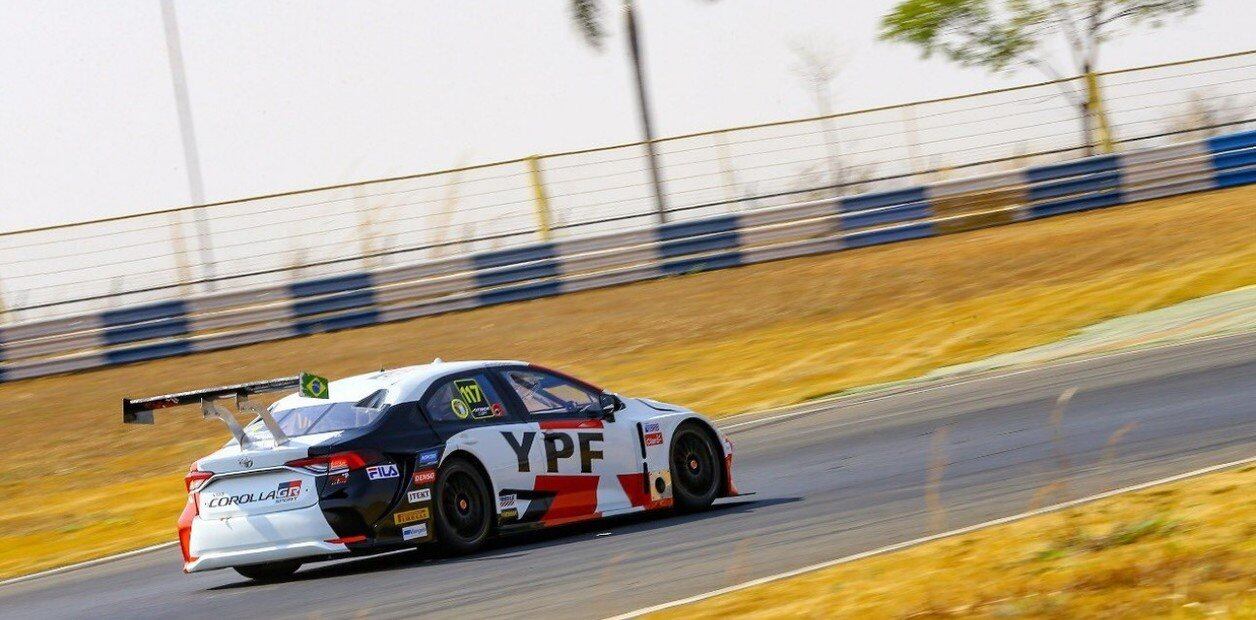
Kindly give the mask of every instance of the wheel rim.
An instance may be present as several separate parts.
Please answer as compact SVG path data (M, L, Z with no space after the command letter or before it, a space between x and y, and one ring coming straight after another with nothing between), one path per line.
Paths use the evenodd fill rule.
M717 470L714 456L708 443L694 433L686 432L677 437L675 448L672 457L672 467L674 484L690 494L701 497L711 492L714 485Z
M446 479L441 500L442 512L451 528L458 537L465 540L475 539L480 533L485 522L483 513L484 501L479 487L468 473L455 471Z

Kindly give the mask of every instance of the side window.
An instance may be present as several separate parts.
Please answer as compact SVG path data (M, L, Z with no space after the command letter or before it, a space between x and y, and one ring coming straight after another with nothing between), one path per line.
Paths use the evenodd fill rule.
M570 414L583 414L598 408L598 394L561 377L547 373L533 370L508 370L503 373L508 383L518 396L529 413L538 416L548 416Z
M434 391L423 404L425 409L434 423L473 423L483 421L490 421L506 416L506 410L502 400L486 374L475 375L448 380Z

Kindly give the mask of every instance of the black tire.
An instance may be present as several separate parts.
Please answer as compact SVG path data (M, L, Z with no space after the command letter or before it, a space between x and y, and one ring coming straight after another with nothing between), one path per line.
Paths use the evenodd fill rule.
M495 508L489 486L478 469L464 459L455 459L442 466L438 473L433 500L435 533L439 542L449 550L458 553L469 553L479 548L490 537Z
M709 433L695 422L685 422L678 427L673 435L670 450L670 460L674 503L676 508L682 511L693 511L708 507L718 496L724 476L720 453Z
M260 582L274 582L289 578L303 565L300 561L284 561L262 564L233 567L236 572L245 577Z

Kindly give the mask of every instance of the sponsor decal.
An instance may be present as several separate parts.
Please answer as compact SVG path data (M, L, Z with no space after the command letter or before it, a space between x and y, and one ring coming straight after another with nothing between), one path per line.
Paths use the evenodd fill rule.
M429 510L425 508L394 513L394 522L398 525L419 521L423 521L429 519Z
M593 446L594 442L604 442L604 435L600 432L545 432L542 443L548 473L557 473L559 469L559 461L575 457L577 446L579 446L580 473L592 473L593 462L604 459L603 451ZM528 431L517 434L506 431L501 432L506 442L516 455L518 471L522 473L530 472L529 454L536 443L536 432Z
M470 411L466 403L458 399L453 399L451 402L451 408L453 412L459 419L464 420L468 418L470 414Z
M325 399L329 399L329 383L326 378L309 373L302 372L300 376L300 394L305 397L312 398Z
M518 510L514 508L503 510L500 513L500 518L504 520L508 519L510 520L514 520L518 519Z
M418 503L430 501L431 497L431 489L424 489L414 490L407 492L407 498L410 503Z
M474 378L453 380L454 386L460 398L453 401L451 405L459 419L466 419L467 414L476 419L494 417L495 413L482 388ZM458 406L454 403L461 403L461 412Z
M499 509L503 510L515 507L517 498L516 494L504 494L499 497Z
M432 469L427 469L414 472L412 479L414 485L429 485L434 483L436 479L436 471Z
M493 403L490 408L492 413L493 417L501 417L505 415L505 411L503 406L499 403Z
M366 468L367 473L369 480L374 480L399 477L399 472L396 464L387 464L385 465L372 466Z
M293 501L297 499L301 493L302 483L300 479L293 480L279 483L277 491L276 503L280 503Z
M238 460L239 465L244 468L250 468L254 466L254 462L251 458L243 457Z
M402 528L401 532L403 540L409 540L417 538L424 538L428 536L428 526L426 522Z
M211 494L206 504L207 508L215 508L231 506L241 506L261 502L271 502L275 504L290 502L295 500L300 496L303 482L299 479L278 483L276 490L265 492L232 494Z
M657 446L663 444L663 435L658 423L650 422L643 423L643 438L646 446Z
M433 465L437 463L439 458L439 449L434 449L428 450L419 453L418 460L419 465L422 466Z

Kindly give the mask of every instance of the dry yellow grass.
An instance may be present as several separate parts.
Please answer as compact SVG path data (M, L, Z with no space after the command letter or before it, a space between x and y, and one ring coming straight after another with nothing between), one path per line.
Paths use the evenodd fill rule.
M1251 465L1093 502L1067 511L1023 520L742 590L648 616L652 618L835 618L1051 617L1055 618L1256 617L1256 507L1250 491L1256 487L1256 467Z
M159 415L156 427L131 427L120 424L120 399L310 370L334 377L432 359L521 358L564 368L615 390L676 401L715 415L794 402L864 384L916 376L930 369L1050 342L1098 321L1256 283L1256 186L1150 202L1133 206L899 244L682 277L248 347L0 385L0 455L0 576L18 574L171 539L183 498L180 478L190 462L221 444L226 433L189 409Z

